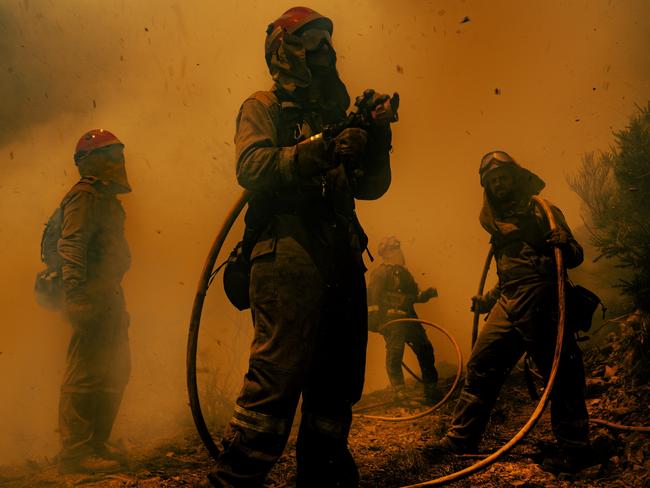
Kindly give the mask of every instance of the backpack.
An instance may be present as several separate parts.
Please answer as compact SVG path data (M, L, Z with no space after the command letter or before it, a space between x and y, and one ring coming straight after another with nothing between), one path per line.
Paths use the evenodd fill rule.
M601 306L604 318L606 310L605 306L600 298L590 290L580 285L574 284L567 280L566 285L566 320L569 328L573 333L584 332L588 332L591 328L593 316L598 307Z
M63 291L61 279L61 259L58 253L58 241L61 237L63 214L61 205L54 210L45 227L41 240L41 261L46 265L46 269L39 272L36 275L34 290L37 303L45 308L52 309L60 309L63 301Z

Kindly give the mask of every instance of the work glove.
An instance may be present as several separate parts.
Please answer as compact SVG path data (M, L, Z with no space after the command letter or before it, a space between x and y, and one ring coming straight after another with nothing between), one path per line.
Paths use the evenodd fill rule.
M418 298L419 303L423 303L429 300L438 296L438 294L437 289L433 287L430 287L425 290L421 292Z
M297 144L296 147L295 172L301 178L305 179L325 172L339 164L333 154L333 145L328 143L323 139L322 134L318 134L307 139Z
M352 163L355 167L356 165L362 157L365 150L368 137L367 131L359 128L345 128L334 140L334 150L335 158L345 164Z
M355 105L369 111L372 120L375 126L387 128L391 122L393 122L397 120L396 110L393 109L393 104L391 104L391 96L386 94L381 94L376 92L372 89L367 89L361 96L356 99ZM396 108L400 103L395 103ZM396 102L399 98L396 94Z
M481 314L488 313L492 308L497 301L488 294L484 295L476 295L472 297L471 302L472 300L471 311L473 312L477 312Z
M388 127L390 123L396 120L396 115L390 103L391 97L386 94L381 94L375 93L373 97L371 105L373 108L371 111L371 115L374 122L377 126L384 127Z
M563 228L559 227L546 234L545 238L547 244L553 246L557 247L562 248L566 247L569 243L571 239L569 232Z

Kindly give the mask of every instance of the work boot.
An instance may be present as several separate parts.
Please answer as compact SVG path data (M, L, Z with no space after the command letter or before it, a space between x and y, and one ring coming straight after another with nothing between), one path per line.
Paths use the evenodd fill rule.
M407 397L405 385L395 385L397 386L393 386L392 390L393 400L394 403L399 405L404 403L407 401Z
M593 449L589 446L578 448L559 448L554 455L544 458L541 464L542 469L554 473L576 473L594 465L602 464L605 460L595 454Z
M101 457L95 454L89 454L76 458L61 460L59 464L59 474L84 473L90 474L99 473L110 473L120 471L120 463L114 460Z
M122 447L108 442L104 442L93 445L93 449L95 454L100 457L103 458L117 461L122 464L126 462L128 458L127 451Z
M470 452L466 447L462 446L447 436L445 436L440 439L427 444L422 450L423 455L431 460L436 460L449 455L458 455Z
M430 405L428 406L434 405L442 399L443 395L441 391L437 388L437 383L424 383L424 405Z

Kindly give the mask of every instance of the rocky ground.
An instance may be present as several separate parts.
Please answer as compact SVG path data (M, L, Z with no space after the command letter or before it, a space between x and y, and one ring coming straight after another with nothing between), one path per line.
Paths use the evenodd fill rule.
M554 474L543 470L538 463L540 447L553 442L547 412L534 431L509 454L485 470L452 486L516 487L650 487L650 433L615 431L596 424L592 425L592 437L599 456L608 459L575 474ZM584 347L588 380L588 406L592 417L625 424L650 425L650 387L647 382L647 346L642 339L647 336L648 318L634 315L597 333L592 345ZM445 430L453 404L452 400L434 414L417 420L402 422L386 422L357 417L351 430L350 444L361 471L361 487L368 488L405 486L448 474L476 462L477 458L451 457L434 465L422 455L419 449L427 442L438 438ZM160 487L195 486L204 478L212 463L195 433L189 429L185 435L156 446L129 446L130 460L121 473L100 476L82 475L59 475L54 463L30 461L24 465L0 467L0 487L65 487L82 485L101 487ZM492 418L482 449L489 453L504 443L524 424L534 407L524 383L521 371L516 370L505 386ZM295 436L269 477L267 487L294 487L295 455ZM414 384L410 390L414 403L408 407L384 405L363 413L402 416L417 411L418 385ZM364 397L359 407L390 401L389 391L379 391Z

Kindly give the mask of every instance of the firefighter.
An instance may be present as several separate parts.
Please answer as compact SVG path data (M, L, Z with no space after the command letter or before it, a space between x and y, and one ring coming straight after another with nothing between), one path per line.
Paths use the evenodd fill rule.
M513 158L503 151L491 151L482 158L479 173L484 192L484 202L479 222L490 235L497 267L498 285L484 295L472 297L472 308L481 313L489 313L486 323L478 337L467 366L466 379L448 431L442 439L429 446L428 450L433 453L450 452L457 453L476 452L488 422L491 411L506 377L525 352L529 354L545 378L549 376L554 354L558 316L556 288L557 276L554 259L554 248L559 246L567 269L574 268L583 262L583 249L574 238L561 211L556 206L551 206L558 227L552 232L544 212L530 199L543 189L545 184L537 175L519 165ZM555 383L551 396L551 425L558 444L558 450L544 462L552 469L569 470L581 465L589 457L588 415L585 403L585 376L581 352L571 331L567 328Z
M352 405L359 400L363 388L367 331L366 294L362 256L367 240L355 213L355 199L375 200L385 193L391 181L389 157L391 134L388 122L380 120L366 129L349 126L330 141L318 134L325 125L343 122L351 99L336 70L336 54L332 42L333 22L328 18L306 7L293 7L268 26L265 45L266 61L275 84L271 91L256 92L243 102L236 123L236 171L239 184L251 192L242 248L252 262L249 294L255 330L248 369L232 418L224 433L223 450L209 479L215 487L260 487L285 447L299 399L302 394L302 410L297 442L297 483L299 487L357 487L358 471L347 444Z
M379 244L378 253L382 259L381 265L372 272L368 284L368 300L369 328L382 334L386 343L386 366L389 379L397 402L405 402L405 385L402 364L405 345L408 344L416 355L422 374L425 403L432 404L439 398L437 387L438 375L435 365L434 350L422 325L415 322L399 322L384 326L387 322L403 318L418 318L414 308L414 303L424 303L437 296L437 290L431 287L421 291L405 264L405 259L398 238L391 236L386 238Z
M61 472L94 472L119 470L119 452L107 444L130 373L130 356L128 334L129 318L120 281L130 265L130 254L124 232L125 212L117 196L131 191L126 174L122 142L108 130L90 130L80 138L73 156L81 177L64 198L61 204L62 217L61 232L57 247L61 263L61 278L64 294L64 312L72 327L73 332L68 348L66 369L60 395L59 412L59 424L62 447L59 458Z

